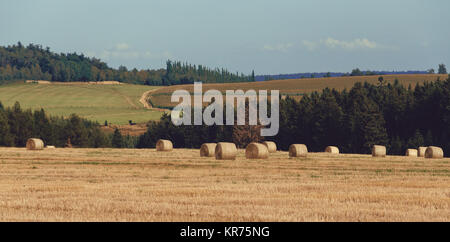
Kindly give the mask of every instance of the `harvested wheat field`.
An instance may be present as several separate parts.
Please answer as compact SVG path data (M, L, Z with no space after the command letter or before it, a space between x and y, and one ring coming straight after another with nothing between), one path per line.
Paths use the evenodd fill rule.
M28 151L24 148L0 148L0 221L7 221L450 221L450 159L426 159L418 157L390 156L378 159L369 155L334 155L323 153L308 153L308 157L288 159L288 152L273 152L267 160L245 160L245 150L238 150L237 160L217 160L213 157L199 157L199 150L189 149L176 149L171 152L158 152L154 149L143 150L121 149L53 149L38 151Z

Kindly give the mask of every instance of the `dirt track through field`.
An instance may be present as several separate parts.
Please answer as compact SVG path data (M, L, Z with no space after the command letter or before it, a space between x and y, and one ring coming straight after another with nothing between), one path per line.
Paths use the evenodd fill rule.
M170 112L170 110L169 109L165 109L157 108L153 107L149 101L150 95L152 93L158 90L159 89L151 89L153 90L149 90L143 93L139 101L139 102L143 104L146 109L158 111L165 112Z

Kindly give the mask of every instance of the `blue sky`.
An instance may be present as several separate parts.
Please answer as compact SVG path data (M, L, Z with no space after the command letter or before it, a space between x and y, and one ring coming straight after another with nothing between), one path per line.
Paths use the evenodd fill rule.
M49 47L55 52L76 52L100 58L111 66L116 67L122 64L130 68L163 68L167 59L177 60L214 67L225 67L232 71L249 73L254 69L256 74L266 74L337 71L350 71L354 68L377 70L425 70L429 68L437 69L439 62L450 66L450 23L449 18L450 0L380 0L376 1L354 0L279 0L275 1L253 0L151 0L147 1L131 0L126 1L88 0L69 1L57 0L1 0L0 5L0 45L10 45L20 41L24 44L34 43Z

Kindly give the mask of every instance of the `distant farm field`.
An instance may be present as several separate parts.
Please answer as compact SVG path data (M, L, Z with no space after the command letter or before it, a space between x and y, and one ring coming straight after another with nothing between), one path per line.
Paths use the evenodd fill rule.
M86 118L103 124L105 120L113 124L127 124L129 119L136 123L146 122L150 120L157 120L161 116L162 112L146 109L139 101L143 92L157 88L149 86L125 84L117 85L98 85L76 84L34 84L17 83L13 84L5 85L0 86L0 101L5 106L12 106L17 100L23 109L38 109L42 108L48 113L52 115L65 116L75 113Z
M197 149L176 149L171 152L157 152L153 149L51 149L40 151L28 151L23 148L0 148L0 221L241 221L450 221L450 159L432 159L391 156L384 158L374 158L369 155L310 153L307 158L289 159L287 152L277 152L265 160L246 160L244 150L239 150L236 161L219 161L212 158L201 158Z
M316 91L320 91L327 87L330 88L334 88L338 90L349 89L357 82L366 82L374 84L378 83L379 75L374 76L354 76L344 77L314 78L292 79L241 83L205 84L203 86L203 91L211 89L215 89L220 91L224 94L226 90L236 90L240 89L245 91L249 89L260 90L279 90L281 95L288 95L299 98L303 95L309 93ZM157 107L172 107L178 104L176 103L171 103L171 94L176 90L186 90L193 94L193 85L179 85L160 88L151 94L150 99L153 105ZM448 79L448 75L444 74L416 74L412 75L383 75L384 80L389 83L393 83L395 79L398 79L401 84L407 87L410 85L413 87L418 83L422 83L425 81L436 81L438 77L442 80Z

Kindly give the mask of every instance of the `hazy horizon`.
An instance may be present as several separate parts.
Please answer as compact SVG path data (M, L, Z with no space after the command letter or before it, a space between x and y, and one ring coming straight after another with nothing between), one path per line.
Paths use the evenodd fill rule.
M40 44L58 53L76 52L99 58L113 68L123 64L126 68L153 69L164 68L167 59L205 65L212 68L221 67L247 74L254 70L256 75L314 72L348 72L355 68L363 70L396 71L437 69L439 63L450 64L450 33L445 16L450 6L449 1L388 1L384 0L375 2L350 0L340 1L325 0L321 1L215 1L207 0L185 1L132 1L122 2L101 0L93 1L20 0L16 1L1 1L0 6L0 45L5 46L15 44L19 41L26 46L30 43Z

